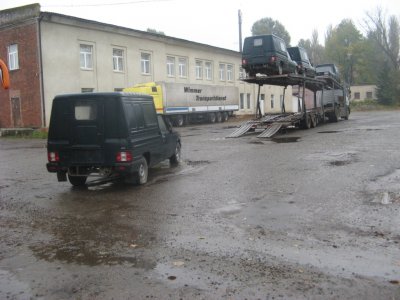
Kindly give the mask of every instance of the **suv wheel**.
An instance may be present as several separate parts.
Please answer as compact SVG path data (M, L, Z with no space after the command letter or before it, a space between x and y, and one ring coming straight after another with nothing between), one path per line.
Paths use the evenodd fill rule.
M147 182L148 174L148 167L147 160L143 157L142 157L139 162L139 166L137 174L137 181L136 179L137 184L142 185L146 183Z
M179 164L179 163L181 159L181 146L179 142L177 142L174 153L169 159L171 165L175 165Z
M69 175L68 173L68 179L70 183L74 186L81 186L85 185L87 178L87 176L77 176Z

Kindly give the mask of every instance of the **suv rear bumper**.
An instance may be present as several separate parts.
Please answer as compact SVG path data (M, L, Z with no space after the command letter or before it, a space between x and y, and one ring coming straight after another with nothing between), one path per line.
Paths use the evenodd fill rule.
M109 170L112 174L126 175L136 173L138 172L140 161L129 162L117 163L111 166L99 165L76 165L64 166L57 163L49 162L46 165L47 171L51 173L68 172L74 175L83 175L87 176L93 173L101 173L100 170Z

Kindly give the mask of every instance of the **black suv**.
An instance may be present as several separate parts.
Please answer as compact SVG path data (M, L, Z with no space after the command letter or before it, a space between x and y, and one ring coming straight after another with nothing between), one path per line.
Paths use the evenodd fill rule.
M308 57L307 53L305 49L301 47L289 47L287 49L290 55L292 60L296 62L298 66L298 73L312 78L315 77L316 73L315 69L312 65Z
M335 64L320 64L315 67L316 71L316 75L319 76L325 77L329 77L335 80L340 83L340 74L338 69Z
M75 186L85 185L88 175L95 175L103 177L121 177L139 184L147 183L148 168L168 158L173 165L180 161L181 141L179 136L164 119L163 115L157 115L152 97L147 95L127 93L86 93L56 96L53 102L47 144L48 156L47 171L57 174L58 181L66 181L68 176L70 183Z
M279 75L292 73L297 74L297 64L291 59L286 47L284 40L274 35L261 35L257 36L245 37L242 56L242 68L252 77L259 73L267 75Z

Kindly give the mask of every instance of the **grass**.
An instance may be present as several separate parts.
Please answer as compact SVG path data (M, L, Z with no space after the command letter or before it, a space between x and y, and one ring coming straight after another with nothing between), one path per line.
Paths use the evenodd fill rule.
M3 132L3 134L0 138L14 138L19 139L17 138L30 139L47 139L48 135L47 129L35 129L33 130L18 130L14 131L12 130L7 132Z
M375 100L365 100L363 101L351 101L350 103L350 107L351 111L375 111L394 110L398 110L400 109L400 105L384 105L379 103Z

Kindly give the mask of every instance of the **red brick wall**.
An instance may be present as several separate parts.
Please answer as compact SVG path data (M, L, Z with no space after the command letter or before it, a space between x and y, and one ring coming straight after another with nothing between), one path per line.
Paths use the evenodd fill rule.
M0 57L8 66L8 56L7 47L12 44L18 44L19 69L10 71L10 90L0 89L0 128L27 127L42 127L42 121L40 87L40 71L38 47L37 22L32 23L24 25L15 25L11 27L0 29ZM18 125L12 113L11 100L14 97L19 97L20 101L20 121Z

